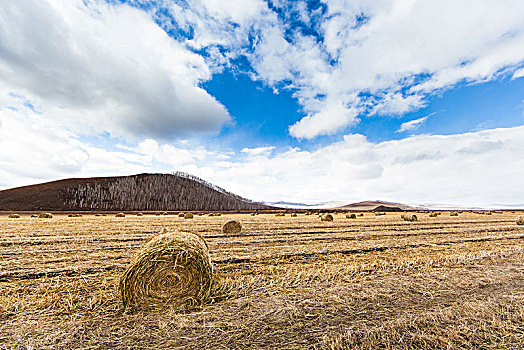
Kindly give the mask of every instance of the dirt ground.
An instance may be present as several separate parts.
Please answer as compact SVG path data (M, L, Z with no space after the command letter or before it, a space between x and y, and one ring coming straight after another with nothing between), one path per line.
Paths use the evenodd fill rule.
M195 215L194 219L183 219L175 215L139 217L129 213L124 217L86 215L75 217L55 213L52 219L31 218L27 213L15 220L0 212L0 348L13 349L359 349L521 349L524 343L524 227L515 224L516 212L502 212L489 215L464 212L455 217L444 211L438 218L417 212L418 222L405 222L397 212L379 216L369 212L356 219L347 219L344 214L334 214L334 222L322 222L316 214L278 217L273 214L227 214L217 217ZM169 310L145 313L125 313L116 292L119 277L138 249L163 228L201 233L208 243L218 279L224 288L210 303L200 308L186 311ZM232 218L238 219L244 227L240 234L221 234L221 224Z

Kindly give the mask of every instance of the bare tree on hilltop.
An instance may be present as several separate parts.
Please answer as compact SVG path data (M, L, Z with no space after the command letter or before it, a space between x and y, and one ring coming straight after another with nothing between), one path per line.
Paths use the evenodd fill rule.
M195 176L180 172L176 172L172 174L143 174L124 177L106 178L101 181L84 183L72 188L67 189L66 203L71 209L82 210L192 210L251 210L269 208L262 204L248 200L209 183Z

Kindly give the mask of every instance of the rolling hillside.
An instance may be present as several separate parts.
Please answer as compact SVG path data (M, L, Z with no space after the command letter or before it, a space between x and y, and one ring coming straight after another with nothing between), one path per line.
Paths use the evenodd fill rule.
M231 193L194 176L182 172L172 174L143 174L128 176L66 179L34 185L26 186L0 191L0 210L44 210L48 211L57 210L123 210L196 210L214 211L223 210L244 210L271 209L271 207L263 204L251 201Z

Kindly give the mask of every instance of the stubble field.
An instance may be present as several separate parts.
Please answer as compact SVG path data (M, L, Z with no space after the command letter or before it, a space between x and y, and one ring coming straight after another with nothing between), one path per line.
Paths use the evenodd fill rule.
M217 217L202 216L186 219L173 215L161 216L128 214L124 217L86 215L74 218L60 213L49 219L30 218L28 214L10 220L5 213L0 215L0 348L17 349L264 349L376 349L462 348L479 349L521 348L524 343L524 227L515 224L516 213L506 212L483 215L465 212L454 218L444 211L438 218L419 213L417 222L404 222L398 212L376 217L372 212L356 219L346 219L344 214L334 214L334 222L323 222L315 215L305 215L277 217L273 214L227 214ZM210 303L194 310L129 313L122 310L117 291L118 278L139 248L163 228L201 233L208 243L220 288ZM234 217L244 225L241 234L221 234L221 225Z

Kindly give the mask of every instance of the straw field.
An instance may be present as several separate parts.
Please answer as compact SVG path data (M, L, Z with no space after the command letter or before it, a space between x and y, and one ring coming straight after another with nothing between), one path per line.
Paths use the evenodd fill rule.
M417 213L418 221L404 221L397 212L378 216L370 212L349 221L342 213L333 215L334 221L321 221L316 215L278 216L274 214L225 214L221 216L195 215L191 221L170 213L160 216L149 213L139 217L130 212L125 217L101 216L83 213L83 217L70 217L65 213L53 213L52 218L33 218L23 212L17 220L8 219L8 213L0 214L0 349L270 349L422 349L519 349L524 341L524 226L516 224L517 213L495 212L491 215L463 212L458 216L442 215L432 218L426 213ZM131 311L123 307L119 290L120 277L144 245L163 230L196 233L205 237L216 281L205 304L182 310L167 306L159 310ZM243 224L241 233L222 233L222 225L233 218Z

